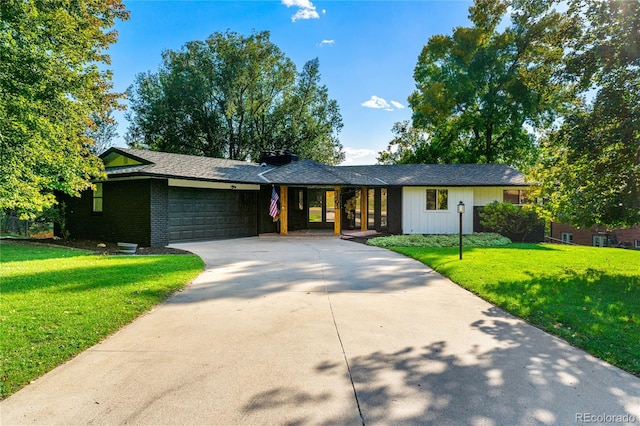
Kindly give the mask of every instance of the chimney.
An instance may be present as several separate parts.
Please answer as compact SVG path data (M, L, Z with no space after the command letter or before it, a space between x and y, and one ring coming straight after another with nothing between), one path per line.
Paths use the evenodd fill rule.
M263 163L274 166L279 166L283 165L288 164L294 161L298 161L298 156L288 151L282 150L272 151L262 152L258 162L261 164Z

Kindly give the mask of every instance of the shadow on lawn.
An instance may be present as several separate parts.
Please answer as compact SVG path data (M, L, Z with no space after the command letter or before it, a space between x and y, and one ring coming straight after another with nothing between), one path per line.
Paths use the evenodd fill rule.
M594 269L588 269L582 274L566 268L561 275L536 275L528 272L529 279L524 281L502 281L484 284L483 288L488 295L489 300L554 334L568 339L578 346L585 348L599 357L640 375L640 326L640 281L638 277L618 274L610 274Z
M365 355L349 356L349 347L345 348L364 424L488 424L573 424L579 413L607 413L640 417L640 381L589 356L557 339L549 340L548 336L524 323L516 321L498 308L490 308L483 313L483 319L468 325L476 332L465 350L445 341L428 341L422 346L402 347L392 351L378 351ZM302 390L277 388L272 391L279 398L268 398L269 406L248 403L245 408L246 413L273 410L294 400L302 412L307 405L310 409L316 401ZM313 374L347 374L345 364L326 360L318 363ZM352 418L328 415L321 424L343 424ZM494 340L494 349L482 350L482 339ZM264 400L264 394L250 396L247 401Z
M194 264L185 262L177 263L169 257L136 257L135 262L128 262L129 259L134 260L134 258L102 257L96 256L96 262L88 265L65 267L58 269L34 272L30 272L3 278L2 283L2 294L25 293L31 291L62 292L75 292L126 286L146 282L156 277L164 274L175 273L179 274L194 269ZM109 261L123 259L125 262L115 262Z

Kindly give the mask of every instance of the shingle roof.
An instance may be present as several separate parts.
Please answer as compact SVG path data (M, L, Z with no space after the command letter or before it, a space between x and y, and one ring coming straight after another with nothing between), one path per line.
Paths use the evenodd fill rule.
M106 169L110 177L146 176L167 177L212 181L261 184L306 185L398 186L527 186L524 175L513 168L503 164L428 164L349 166L331 166L310 160L299 160L280 166L262 165L239 161L125 148L112 148L101 156L115 151L148 164Z
M261 183L258 174L261 170L258 164L240 161L206 157L161 152L145 150L118 148L113 148L103 154L102 157L111 152L120 152L124 155L150 163L142 165L113 168L107 169L109 177L136 175L182 178L190 179L244 183Z

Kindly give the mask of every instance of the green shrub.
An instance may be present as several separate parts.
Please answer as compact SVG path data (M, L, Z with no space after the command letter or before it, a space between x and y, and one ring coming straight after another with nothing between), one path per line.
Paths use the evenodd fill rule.
M494 201L483 208L479 213L481 225L491 231L507 234L511 236L518 235L522 236L523 243L528 235L542 222L535 210L526 205L522 207L506 202L500 202Z
M459 244L459 234L439 235L430 235L412 234L410 235L396 235L392 236L375 238L368 240L367 244L379 247L457 247ZM511 240L496 233L476 233L463 236L463 247L493 247L511 244Z

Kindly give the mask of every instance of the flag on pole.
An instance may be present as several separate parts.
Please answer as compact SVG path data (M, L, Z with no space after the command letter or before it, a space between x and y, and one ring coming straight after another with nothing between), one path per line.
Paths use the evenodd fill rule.
M278 193L276 192L275 187L272 187L272 195L270 204L269 215L276 221L278 217L279 213L278 207L277 203L279 199Z

